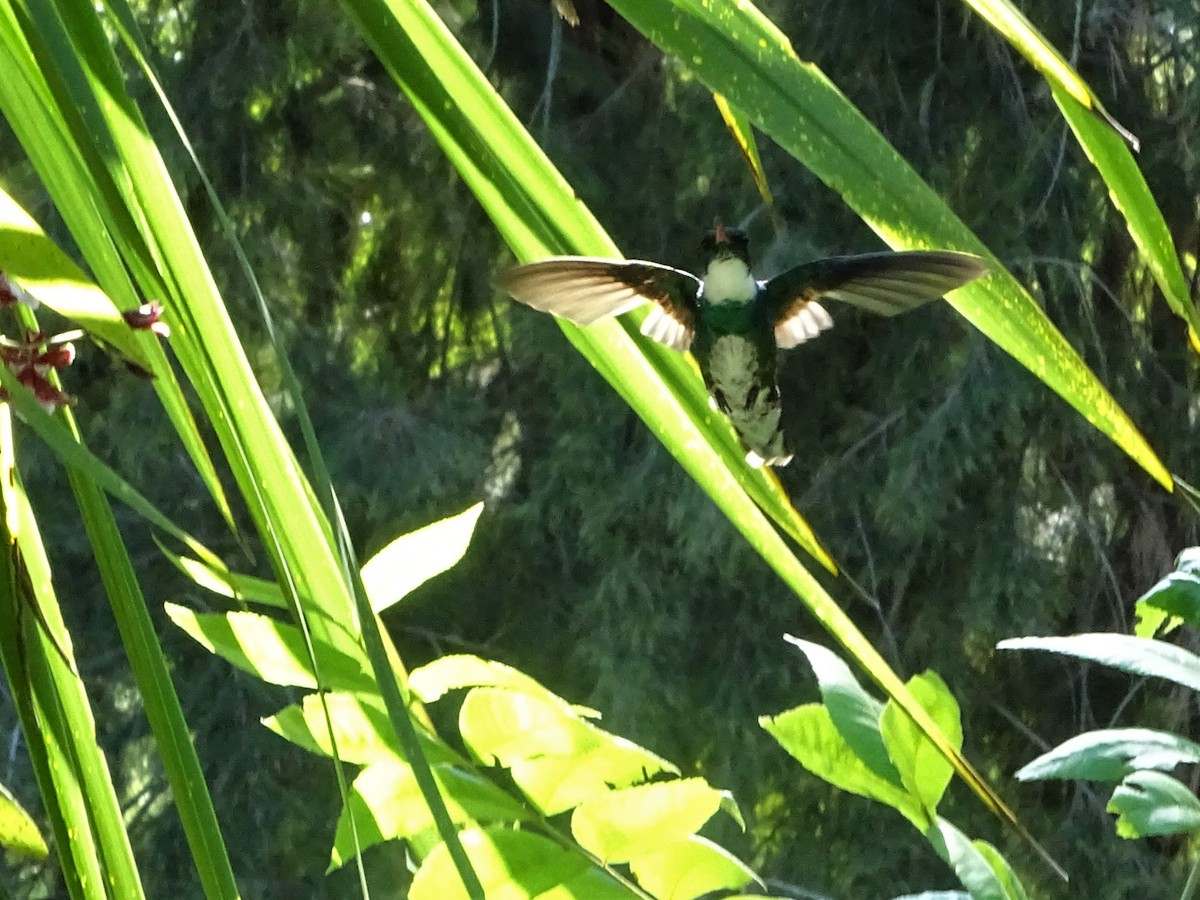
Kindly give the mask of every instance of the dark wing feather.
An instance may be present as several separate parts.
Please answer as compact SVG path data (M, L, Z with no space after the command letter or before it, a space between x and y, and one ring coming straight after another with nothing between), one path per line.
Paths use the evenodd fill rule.
M676 350L687 350L694 332L697 300L701 282L690 273L652 262L578 257L556 257L512 268L497 279L498 286L522 303L582 325L589 325L602 318L626 312L648 301L656 304L642 324L643 333Z
M985 274L988 269L981 258L972 254L952 251L915 251L911 252L889 252L823 259L800 265L765 283L765 301L774 326L777 344L781 347L792 347L832 325L832 320L817 301L823 298L835 299L881 315L891 316L914 308L939 297Z

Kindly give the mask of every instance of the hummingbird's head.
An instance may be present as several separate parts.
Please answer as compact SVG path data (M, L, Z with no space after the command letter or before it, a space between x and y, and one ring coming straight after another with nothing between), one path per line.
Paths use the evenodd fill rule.
M702 258L707 262L711 262L729 258L736 258L749 265L749 248L748 239L745 233L739 229L727 228L718 223L713 230L706 234L701 243Z

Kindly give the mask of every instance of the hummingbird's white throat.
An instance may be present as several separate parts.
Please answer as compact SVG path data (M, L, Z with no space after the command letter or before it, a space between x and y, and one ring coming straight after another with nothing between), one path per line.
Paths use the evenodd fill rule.
M757 295L758 285L745 262L734 255L712 260L708 265L703 277L703 298L705 302L717 305L728 303L747 303Z

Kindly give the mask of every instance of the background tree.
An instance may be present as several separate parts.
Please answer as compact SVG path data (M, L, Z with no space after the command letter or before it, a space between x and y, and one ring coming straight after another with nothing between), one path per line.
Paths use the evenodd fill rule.
M735 791L751 830L718 836L769 875L836 896L879 897L951 883L944 867L914 846L904 824L802 776L755 722L814 693L809 674L779 639L784 630L823 640L773 574L546 318L508 304L488 284L509 259L489 222L339 9L317 5L205 3L138 6L175 103L283 326L360 551L366 556L395 534L485 497L490 501L469 556L388 622L413 663L462 647L517 665L572 700L603 709L607 726ZM1072 733L1122 715L1156 713L1187 734L1189 709L1128 706L1124 679L1078 678L1078 666L992 652L1007 635L1127 628L1129 601L1168 569L1174 551L1197 540L1192 516L1017 364L940 305L886 323L843 313L832 333L788 356L781 378L798 457L780 478L833 555L868 591L859 599L840 582L827 582L902 672L935 666L962 702L969 755L1000 776ZM1054 110L1039 77L964 6L925 3L762 5L806 58L820 66L1033 292L1172 468L1187 478L1196 450L1193 360L1178 321L1160 300L1100 182ZM681 61L664 56L603 4L578 1L582 26L569 30L531 0L442 4L440 10L627 255L694 265L697 222L744 221L770 270L818 254L878 250L879 243L827 188L771 143L760 148L787 230L776 234L709 96ZM257 897L346 896L348 882L321 876L337 807L332 778L312 778L313 761L251 723L276 708L277 699L179 638L164 622L163 631L238 871L260 875L242 888ZM1197 248L1197 85L1193 63L1200 10L1187 1L1145 5L1029 3L1023 8L1143 143L1139 163L1193 272ZM106 613L98 612L88 546L63 521L47 542L80 586L68 608L105 740L135 822L134 835L152 896L184 896L195 889L133 693ZM1118 841L1097 797L1083 790L1030 786L1005 791L1069 870L1081 897L1170 896L1180 847ZM187 510L190 464L166 452L165 425L139 384L98 379L81 395L93 447L108 448L126 472L152 472L151 497L168 513ZM198 184L188 184L189 213L247 342L265 351L237 272ZM12 148L6 185L46 221L51 211ZM139 563L160 572L154 595L205 604L150 550ZM980 832L992 829L986 813L963 793L954 814ZM54 876L26 869L9 886L34 897ZM370 850L372 872L401 866L401 849ZM1054 897L1050 876L1030 861L1022 867ZM5 783L29 780L17 754ZM234 550L214 520L213 548Z

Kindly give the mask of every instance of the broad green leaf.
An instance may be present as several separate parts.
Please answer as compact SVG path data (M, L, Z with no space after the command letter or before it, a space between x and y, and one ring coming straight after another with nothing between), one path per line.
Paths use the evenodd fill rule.
M894 702L889 701L882 714L880 726L889 755L910 795L917 797L930 813L934 813L954 773L951 765L908 716ZM934 672L928 671L909 680L908 686L917 700L956 748L961 748L962 730L958 704L941 678Z
M318 685L311 666L303 637L298 628L263 615L244 612L221 614L199 614L176 604L166 603L165 608L171 620L204 647L241 669L268 683L315 689ZM329 690L372 691L375 683L358 660L323 644L313 643L324 684L322 688Z
M1116 788L1107 808L1108 812L1117 814L1116 830L1119 836L1129 839L1159 835L1175 834L1200 830L1200 803L1188 787L1176 779L1161 772L1144 771L1131 774Z
M1015 777L1023 781L1052 779L1082 779L1117 783L1134 771L1150 769L1168 771L1179 765L1200 763L1200 744L1167 732L1141 728L1122 728L1092 731L1073 737L1033 760L1015 773Z
M687 778L620 789L597 795L577 806L572 815L571 828L575 840L584 848L606 864L627 862L642 854L660 851L693 835L717 812L721 805L721 793L699 778Z
M720 94L835 191L891 246L899 248L946 248L976 252L988 260L992 274L948 295L948 301L967 319L1077 409L1088 421L1105 433L1165 487L1171 490L1172 478L1134 425L1033 299L920 176L817 68L798 59L786 37L750 3L731 0L672 0L651 5L640 0L611 0L611 5L659 46L680 58L709 90Z
M838 788L885 804L897 810L922 832L930 825L930 818L918 800L907 792L902 786L878 775L855 754L835 726L826 707L813 703L799 706L773 717L760 717L760 725L778 741L780 745L809 771Z
M1011 900L1028 900L1028 895L1023 884L1005 857L991 843L975 839L972 843L976 850L991 867L1004 892L1005 897Z
M521 671L501 663L464 654L441 657L411 673L409 687L425 704L434 702L452 690L473 687L500 687L542 697L562 705L576 714L598 719L601 713L591 708L570 704Z
M0 846L20 856L40 861L47 857L49 850L36 824L6 786L0 784Z
M1187 572L1176 571L1169 574L1140 597L1136 603L1139 620L1144 625L1138 629L1138 636L1150 637L1169 616L1188 623L1194 627L1200 627L1200 577ZM1156 616L1150 611L1158 611Z
M960 881L968 890L971 900L1015 900L1014 894L1009 893L988 859L980 851L976 844L947 820L938 817L926 835L937 852L951 867Z
M996 645L1001 649L1042 650L1092 661L1136 675L1164 678L1194 690L1200 690L1200 657L1178 646L1154 639L1108 633L1092 633L1063 637L1029 637L1005 640Z
M459 714L460 733L469 750L486 764L497 764L509 768L514 780L545 815L554 815L616 788L635 784L661 772L679 773L675 766L627 740L608 733L583 720L561 703L538 694L495 688L476 688L466 696Z
M404 758L382 701L377 694L351 694L334 692L326 694L324 706L317 694L306 695L299 705L293 705L262 721L265 726L287 740L311 752L328 757L333 755L329 740L329 727L326 722L326 709L332 722L332 730L340 759L348 763L369 764L377 761ZM455 762L459 759L445 744L424 734L419 734L426 757L432 762Z
M714 892L739 889L758 880L752 870L727 851L703 837L692 834L681 841L645 855L637 854L629 860L630 869L642 887L658 900L691 900Z
M394 540L362 566L362 578L374 610L381 613L431 578L453 567L465 554L483 506L478 503L459 514L431 524Z
M361 851L387 840L411 837L434 828L433 818L410 767L398 759L371 762L355 779L349 802L358 832L358 845ZM531 812L491 782L461 768L442 762L432 767L451 819L457 824L519 821L531 818ZM339 868L352 858L356 852L348 810L344 807L339 815L328 871Z
M818 680L823 702L834 725L854 754L878 776L898 787L902 786L900 775L891 759L880 728L880 720L885 706L863 689L847 665L833 652L819 645L786 634L784 638L804 652Z
M485 830L474 829L462 832L460 836L489 900L636 900L640 895L603 870L591 864L582 854L564 848L546 838L528 831L516 831L495 827ZM459 900L466 896L445 845L441 843L423 862L417 872L408 894L409 900Z

